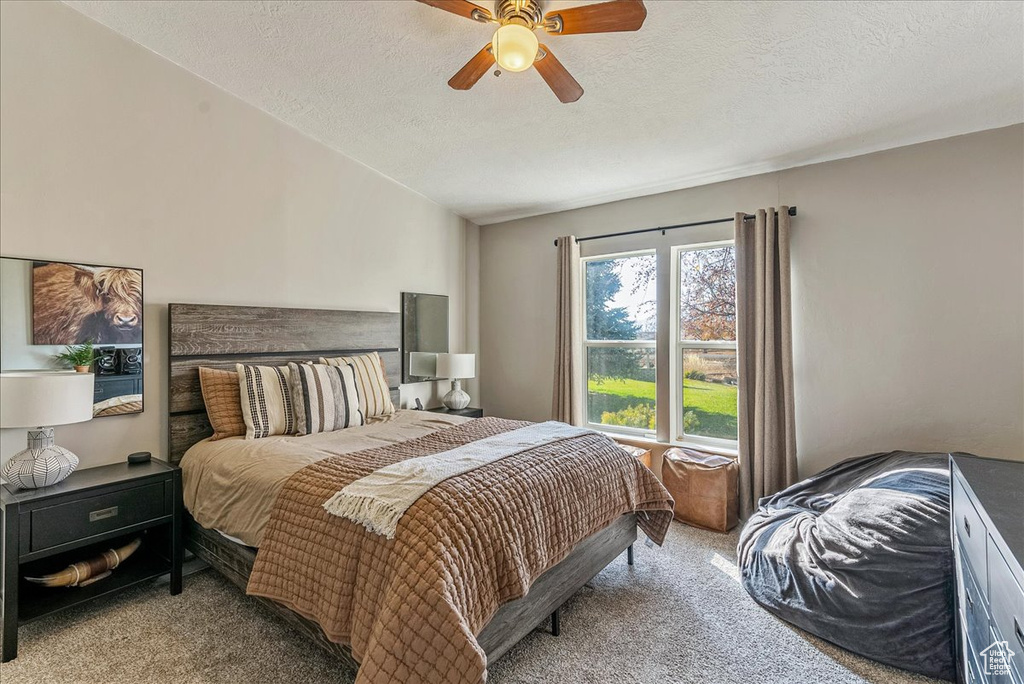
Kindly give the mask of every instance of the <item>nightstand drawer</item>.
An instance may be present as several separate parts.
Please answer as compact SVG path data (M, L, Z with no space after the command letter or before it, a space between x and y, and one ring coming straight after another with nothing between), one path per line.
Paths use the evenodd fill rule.
M165 481L117 491L106 494L33 510L31 514L30 551L33 552L155 519L170 514L168 498L165 494Z

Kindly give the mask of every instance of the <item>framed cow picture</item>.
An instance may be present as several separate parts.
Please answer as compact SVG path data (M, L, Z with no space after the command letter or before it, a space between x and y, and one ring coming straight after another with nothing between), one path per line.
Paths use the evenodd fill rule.
M90 342L95 345L116 344L141 345L143 325L142 306L143 302L142 269L36 261L32 263L32 311L33 345L75 345Z
M0 261L1 298L0 317L4 332L0 341L0 370L66 369L71 367L56 358L66 347L92 343L93 353L89 371L95 375L93 417L141 413L143 409L143 321L143 270L138 268L3 257Z

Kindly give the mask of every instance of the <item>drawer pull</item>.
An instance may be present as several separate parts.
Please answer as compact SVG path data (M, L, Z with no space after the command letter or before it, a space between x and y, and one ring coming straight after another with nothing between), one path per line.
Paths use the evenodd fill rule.
M118 506L113 506L108 508L93 511L89 513L89 521L90 523L118 516Z
M1016 638L1023 648L1024 646L1024 633L1021 628L1018 618L1014 617L1014 631Z
M966 533L969 538L971 534L970 525L970 524L967 518L965 516L964 518L964 528Z

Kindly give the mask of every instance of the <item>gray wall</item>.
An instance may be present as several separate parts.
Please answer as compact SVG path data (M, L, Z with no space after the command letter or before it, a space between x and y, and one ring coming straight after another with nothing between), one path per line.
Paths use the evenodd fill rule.
M166 303L183 302L399 311L401 290L449 294L453 351L465 349L466 223L457 215L302 134L58 2L3 3L0 7L0 251L8 256L129 265L145 270L145 413L56 428L58 443L78 453L84 467L122 460L132 450L166 451ZM448 388L442 382L403 386L403 402L415 396L434 402ZM0 458L24 449L25 430L4 430L0 432Z
M566 234L582 236L720 217L785 203L799 207L792 238L795 372L799 463L804 476L847 457L889 449L964 450L991 457L1024 459L1024 126L1021 125L701 187L480 227L478 323L482 404L490 414L540 421L550 416L554 336L555 237ZM584 255L674 243L699 242L731 236L731 224L670 232L668 236L586 242Z

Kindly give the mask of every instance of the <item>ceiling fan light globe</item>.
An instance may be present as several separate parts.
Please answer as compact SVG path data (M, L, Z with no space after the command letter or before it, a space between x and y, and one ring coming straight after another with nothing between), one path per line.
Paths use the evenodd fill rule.
M497 64L506 71L519 72L526 70L534 63L539 49L539 42L534 32L528 28L519 24L507 24L498 28L495 32L492 39L492 51Z

